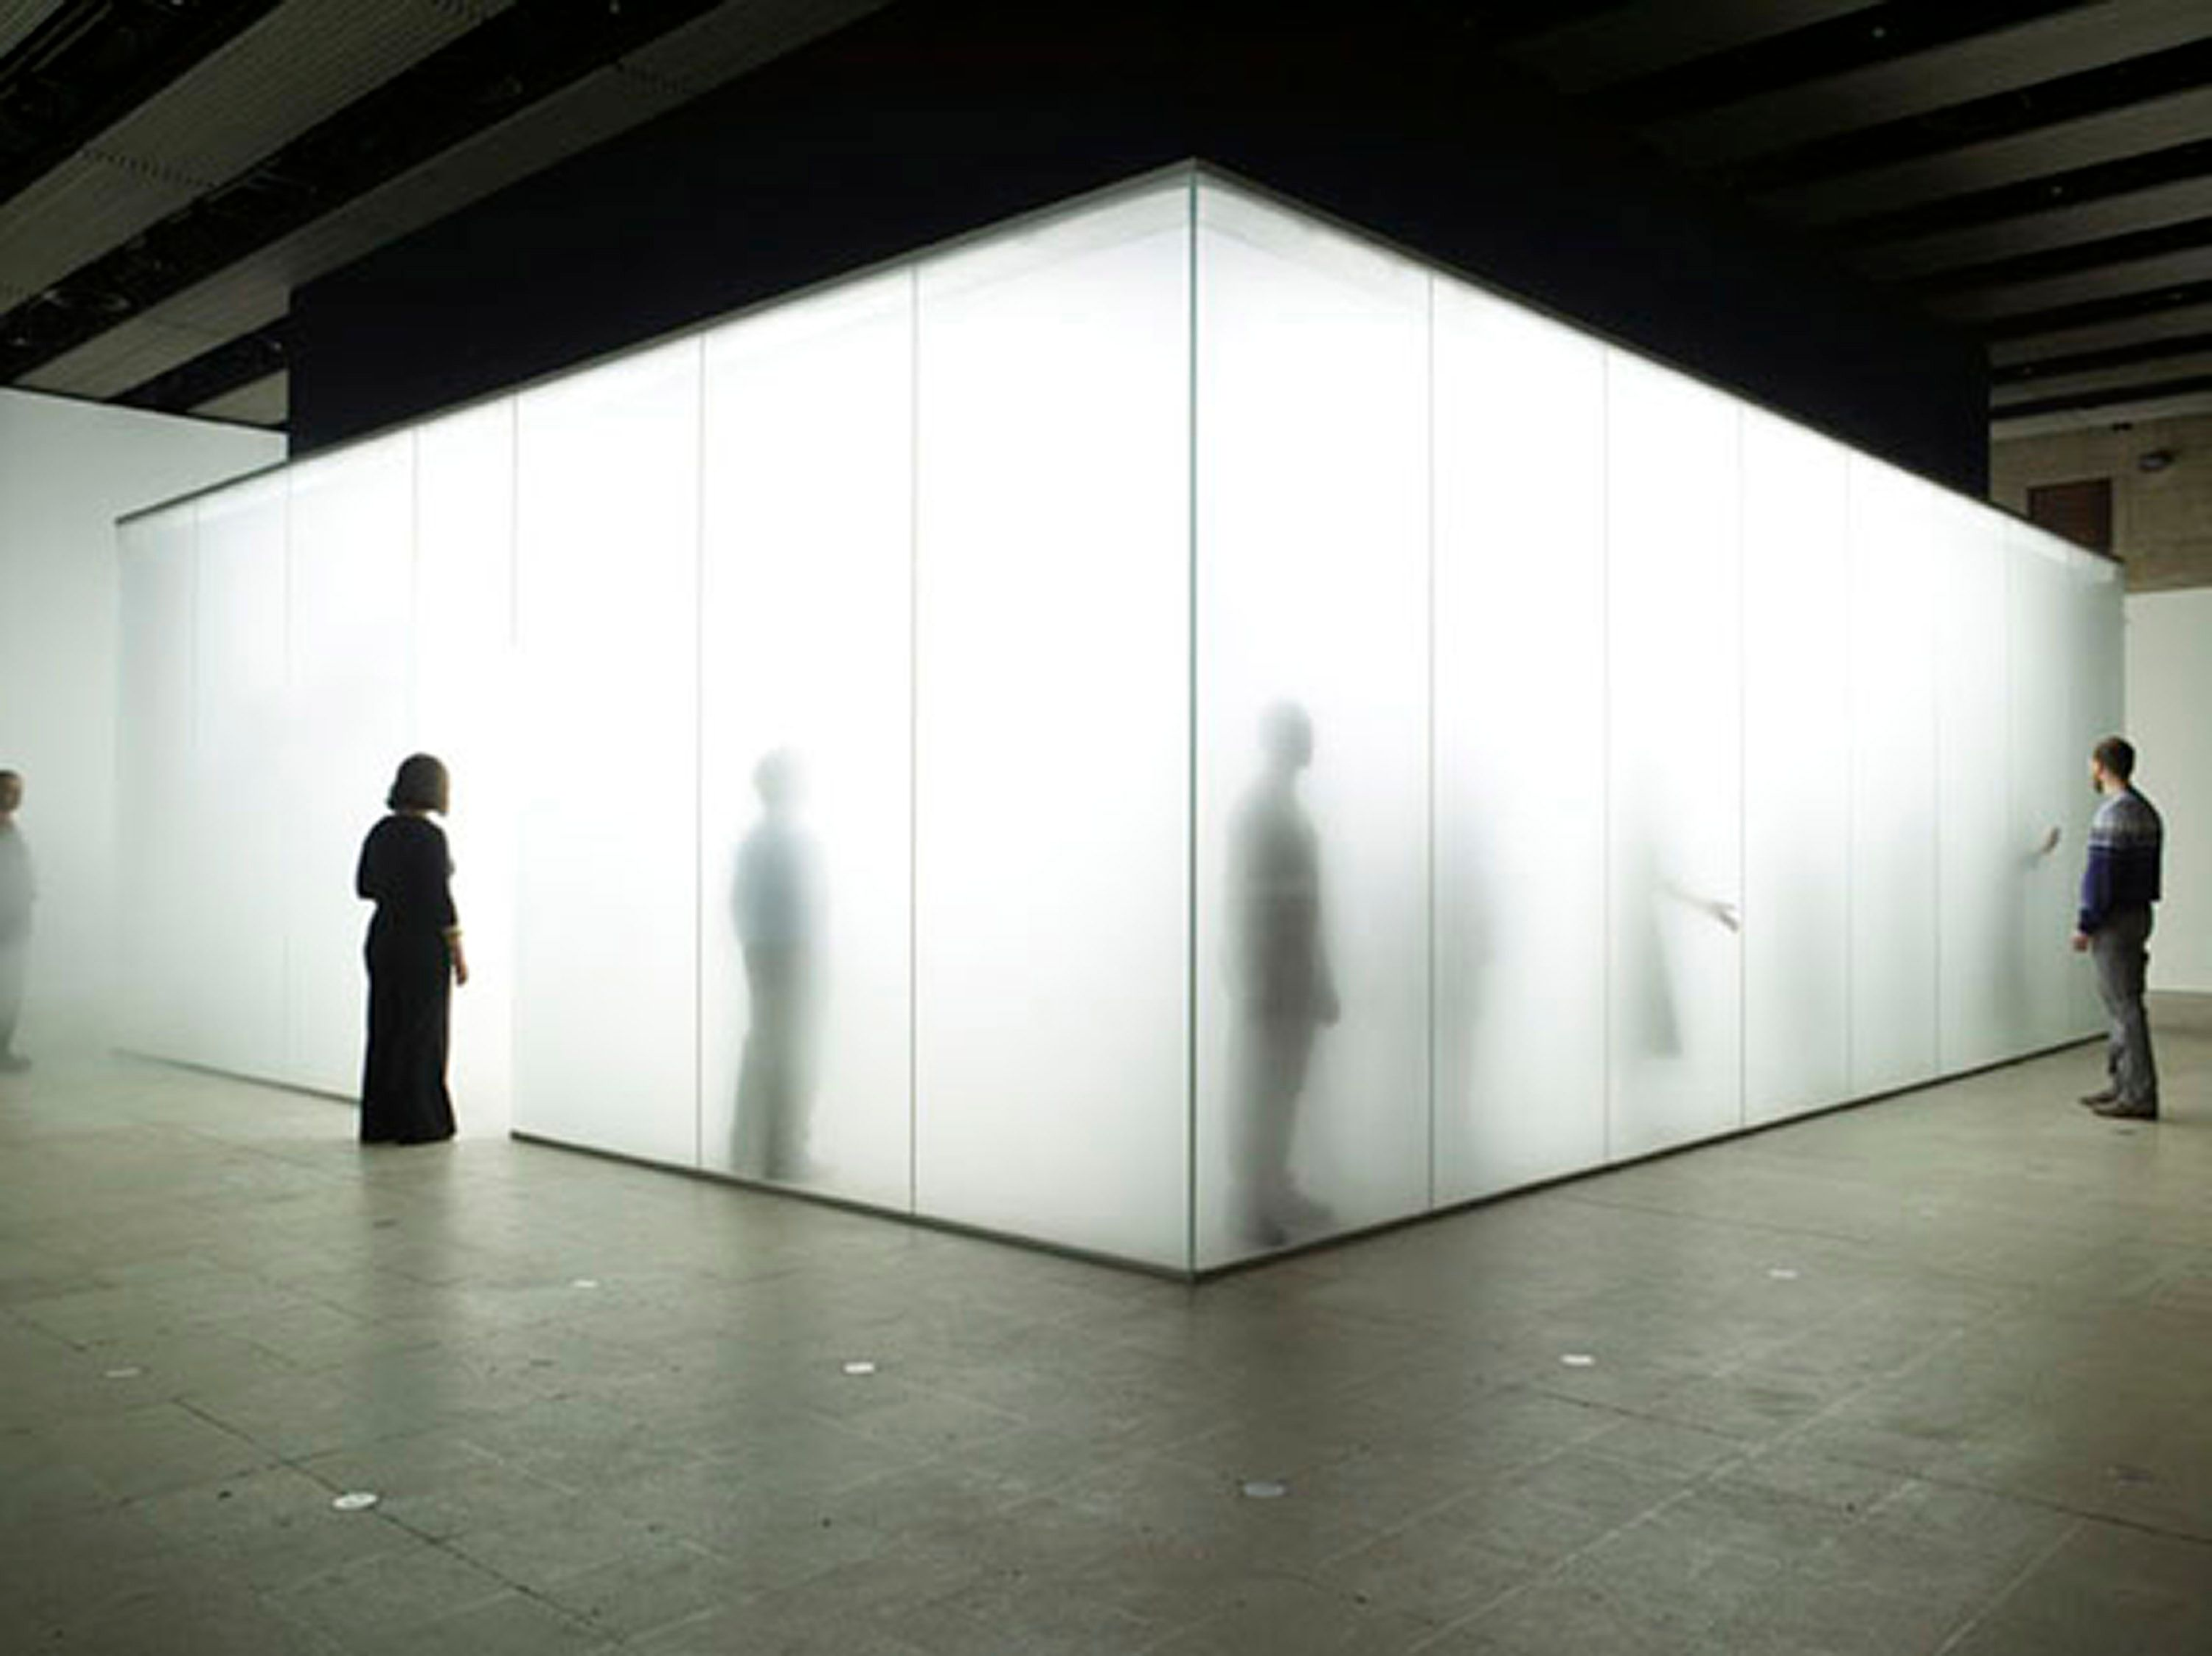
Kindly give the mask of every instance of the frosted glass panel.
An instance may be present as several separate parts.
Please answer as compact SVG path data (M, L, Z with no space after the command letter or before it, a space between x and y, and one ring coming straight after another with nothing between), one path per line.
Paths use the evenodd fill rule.
M2025 993L2020 890L2033 849L2014 832L2009 794L2009 653L2007 620L2009 575L2006 525L1995 514L1954 506L1943 553L1933 573L1939 749L1937 788L1941 1062L1946 1073L1980 1067L2016 1050L2024 1019Z
M1435 288L1435 1196L1439 1202L1466 1200L1602 1160L1605 1095L1605 945L1602 353L1597 344L1462 285L1439 279Z
M289 687L284 709L289 733L284 872L288 892L288 1077L349 1094L358 1087L363 1040L365 979L361 953L368 909L355 895L356 863L363 835L381 813L384 793L406 747L413 543L413 438L404 433L291 469L287 634Z
M191 913L193 968L180 990L194 1011L191 1056L196 1062L258 1075L280 1075L285 1055L285 761L287 755L285 614L286 478L280 473L204 500L198 508L195 640L194 745Z
M1428 946L1428 278L1413 265L1223 190L1201 192L1200 247L1197 911L1198 1238L1200 1265L1422 1209L1429 1202Z
M695 340L622 360L524 395L519 409L518 620L522 682L514 1113L521 1129L666 1161L696 1160L697 734L696 609L700 346Z
M1608 353L1611 941L1609 980L1611 1072L1610 1154L1629 1156L1727 1130L1741 1124L1741 805L1739 413L1722 394L1616 351Z
M1850 748L1851 663L1844 618L1850 611L1851 565L1844 530L1844 450L1836 443L1766 414L1747 410L1743 416L1743 916L1744 1115L1748 1121L1771 1121L1835 1102L1846 1093L1850 1037L1850 772L1838 758Z
M922 267L919 291L916 835L917 1204L923 1212L1158 1263L1186 1263L1188 589L1187 194L1180 188L1148 194Z
M2087 755L2075 752L2068 648L2069 551L2063 542L2024 525L2011 527L2010 836L2005 852L2017 871L2024 997L2021 1036L2030 1049L2057 1044L2070 1032L2070 977L2077 966L2068 947L2073 924L2086 806L2094 803L2087 777ZM2045 849L2055 830L2059 837L2056 849Z
M708 338L702 629L702 1108L704 1165L903 1209L910 1191L912 278L903 272L741 323Z
M449 1075L460 1130L503 1132L510 1123L515 843L519 787L514 608L514 401L504 400L432 423L415 433L416 569L414 587L412 729L408 746L443 758L452 776L453 808L444 825L456 869L453 890L465 929L472 977L454 998Z
M118 706L118 1037L125 1049L179 1056L196 1045L184 988L198 968L195 904L198 879L193 820L198 784L192 764L195 544L195 508L188 504L128 522L122 529Z
M2085 772L2087 754L2105 736L2129 734L2124 707L2124 661L2121 570L2111 560L2079 550L2073 554L2069 609L2071 639L2069 651L2075 754ZM2081 1035L2100 1032L2107 1020L2087 957L2076 957L2069 979L2071 1032ZM2085 788L2078 803L2069 861L2076 875L2085 851L2088 824L2099 801ZM2144 791L2157 803L2155 758L2147 755L2142 759Z
M1851 472L1851 567L1852 715L1850 729L1853 993L1850 1089L1860 1095L1911 1085L1934 1075L1938 1062L1938 920L1934 595L1950 547L1951 501L1933 487L1877 462L1857 459Z

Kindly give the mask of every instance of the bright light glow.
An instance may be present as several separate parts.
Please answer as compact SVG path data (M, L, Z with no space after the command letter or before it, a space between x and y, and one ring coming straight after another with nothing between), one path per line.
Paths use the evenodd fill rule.
M1198 1241L1201 1265L1419 1210L1428 1201L1427 878L1428 661L1427 276L1416 266L1228 192L1204 191L1200 198L1198 451Z
M1188 232L1180 189L1147 193L1075 220L925 265L920 272L918 375L916 960L917 1206L924 1212L1164 1264L1186 1263L1186 952L1188 746Z
M700 344L695 340L638 355L523 395L518 428L517 606L521 697L515 1005L515 1122L524 1130L684 1165L696 1162L697 716L696 630Z
M1617 350L1607 357L1610 917L1610 1154L1632 1155L1729 1130L1741 1124L1741 714L1740 702L1740 407L1719 393Z
M1940 1062L1946 1072L1980 1067L2020 1050L2023 1033L2021 933L2017 888L2035 844L2017 843L2009 802L2008 719L2011 648L2008 628L2008 533L2002 518L1953 504L1943 552L1926 580L1934 601L1936 650Z
M1599 1163L1604 1157L1606 1035L1603 358L1598 344L1478 291L1440 278L1435 285L1435 942L1436 1190L1440 1202L1471 1198Z
M2124 590L2121 569L2112 562L2077 549L2069 549L2069 591L2066 606L2069 633L2066 654L2070 670L2074 763L2078 775L2086 769L2087 757L2097 742L2112 734L2124 734L2147 751L2157 751L2141 730L2130 731L2125 716L2124 625L2121 609ZM2104 1032L2108 1023L2093 972L2077 957L2069 977L2068 1033L2079 1036ZM2077 866L2098 800L2084 786L2075 796L2069 855L2060 860L2070 874ZM2161 758L2167 775L2176 774L2179 756L2169 752ZM2169 890L2176 884L2171 868L2166 874ZM2166 911L2170 935L2173 930L2171 910Z
M901 1209L910 1204L909 1062L911 847L912 279L904 271L738 323L707 340L705 515L702 602L701 885L702 1142L704 1166Z
M118 823L118 1043L128 1050L183 1059L198 1048L198 1008L186 1002L185 987L198 969L192 955L194 879L192 703L197 508L188 503L133 520L121 528Z
M1850 609L1851 716L1849 728L1852 1005L1850 1093L1863 1094L1915 1084L1935 1074L1938 1060L1936 700L1929 571L1941 560L1947 498L1928 484L1876 462L1855 458L1850 469Z
M179 803L189 819L184 919L189 971L174 988L190 1010L186 1056L200 1063L258 1076L281 1075L286 1056L284 883L287 777L285 562L287 478L279 472L203 499L198 507L198 575L193 615L193 754L188 796Z
M1847 1096L1851 829L1850 749L1851 666L1846 626L1851 569L1845 542L1845 451L1838 445L1769 415L1747 410L1743 416L1744 1090L1747 1120L1773 1121Z
M509 399L432 422L416 431L415 568L410 734L405 746L441 757L453 778L453 808L444 826L456 868L453 887L464 928L472 977L454 1002L451 1055L452 1092L461 1132L506 1132L511 1124L516 831L520 787L518 672L514 639L514 403Z
M2075 751L2067 606L2071 589L2066 544L2027 525L2011 525L2010 598L2013 679L2009 704L2010 819L2003 853L2014 865L2023 995L2020 1038L2032 1050L2058 1044L2071 1032L2071 979L2082 967L2069 950L2090 795L2085 753ZM2058 849L2045 855L2039 849L2055 827L2062 836Z
M368 910L354 894L355 866L364 834L382 813L382 798L407 744L413 562L413 436L404 433L290 469L288 594L284 788L288 1038L286 1072L333 1092L349 1093L360 1084L363 985L362 938Z

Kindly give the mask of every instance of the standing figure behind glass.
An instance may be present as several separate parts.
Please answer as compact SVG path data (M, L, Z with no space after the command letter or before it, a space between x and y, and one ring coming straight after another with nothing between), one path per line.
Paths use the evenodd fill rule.
M386 800L391 813L375 825L363 844L357 873L356 893L376 904L365 948L369 984L368 1034L364 1063L360 1136L363 1142L422 1143L451 1138L456 1127L446 1081L452 985L467 982L468 972L449 883L453 870L444 833L428 817L447 813L450 781L441 761L417 753L402 763Z
M14 770L0 770L0 1074L29 1068L29 1060L14 1050L14 1039L25 991L27 958L36 886L28 845L14 819L25 795L22 777Z
M1233 990L1239 1012L1232 1147L1243 1231L1254 1241L1273 1247L1328 1226L1328 1209L1297 1189L1290 1168L1298 1117L1318 1031L1338 1020L1340 1008L1324 938L1319 837L1297 795L1298 776L1314 759L1311 719L1300 706L1285 702L1267 709L1261 722L1263 772L1239 807L1232 825L1229 875L1232 902Z
M741 844L736 870L734 916L745 963L750 1014L738 1083L734 1165L742 1174L774 1181L805 1182L820 1175L810 1155L814 1021L821 904L816 848L797 819L802 793L800 767L789 752L767 754L755 768L754 780L763 816Z

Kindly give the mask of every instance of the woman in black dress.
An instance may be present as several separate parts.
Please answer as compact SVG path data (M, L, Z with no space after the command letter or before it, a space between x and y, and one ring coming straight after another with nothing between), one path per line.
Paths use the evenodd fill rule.
M402 763L387 799L391 813L373 828L363 845L356 880L358 895L376 904L364 949L370 986L360 1135L363 1142L422 1143L450 1138L455 1129L446 1081L451 987L467 981L467 968L448 880L453 871L444 834L428 816L447 811L450 782L444 764L430 755L416 754Z

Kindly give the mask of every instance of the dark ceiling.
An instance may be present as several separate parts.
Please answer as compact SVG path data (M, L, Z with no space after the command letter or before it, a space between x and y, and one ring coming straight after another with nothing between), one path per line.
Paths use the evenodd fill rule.
M670 110L879 6L883 0L0 0L0 384L277 427L286 421L287 317L295 289L518 180ZM2212 409L2212 0L1465 0L1419 6L1433 24L1470 32L1598 117L1988 344L1995 435Z

